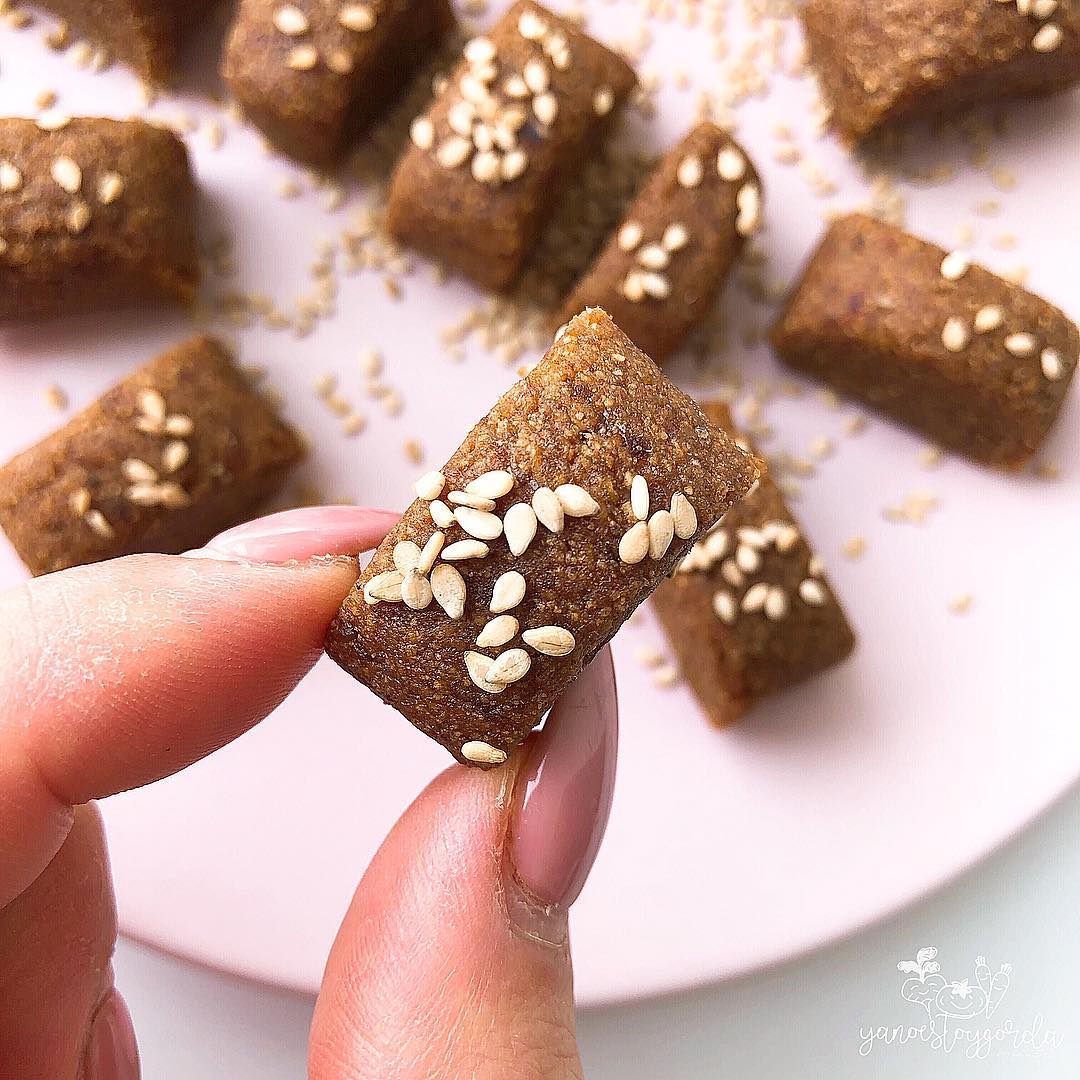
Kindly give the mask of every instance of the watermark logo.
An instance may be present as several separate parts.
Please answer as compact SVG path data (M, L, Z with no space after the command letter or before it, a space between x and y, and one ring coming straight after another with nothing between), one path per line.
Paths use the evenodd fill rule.
M913 960L901 960L896 969L906 977L899 988L901 999L926 1012L926 1023L889 1026L861 1026L859 1054L867 1056L881 1048L900 1046L909 1043L921 1043L938 1052L960 1053L971 1059L986 1059L992 1054L1040 1056L1059 1048L1063 1036L1046 1026L1042 1014L1037 1014L1026 1023L1018 1023L1002 1005L1013 979L1012 964L1002 963L994 972L984 956L976 956L972 975L956 980L947 979L942 972L937 947L929 946L919 950Z

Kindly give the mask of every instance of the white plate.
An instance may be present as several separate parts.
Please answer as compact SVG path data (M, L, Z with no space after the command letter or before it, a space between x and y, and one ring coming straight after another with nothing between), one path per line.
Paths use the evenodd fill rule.
M874 418L860 436L845 435L845 420L856 412L808 395L767 405L776 448L802 455L819 434L834 438L838 450L807 480L797 510L827 563L861 638L857 655L842 668L764 705L744 725L723 734L708 728L685 689L658 690L633 658L639 647L662 641L647 617L618 636L616 651L625 704L619 783L607 843L573 917L581 1002L607 1003L746 973L855 930L956 874L1026 823L1080 774L1080 726L1072 687L1080 581L1075 552L1080 525L1080 411L1071 399L1045 453L1063 467L1060 481L1004 477L952 460L931 473L918 466L920 440ZM177 778L106 804L122 926L130 934L215 965L294 987L315 988L340 915L374 848L420 786L448 761L443 752L325 661L287 704L255 732ZM403 280L405 297L393 304L374 273L343 279L337 315L304 341L257 327L240 333L244 361L264 363L316 448L303 474L333 494L401 508L417 468L404 459L403 441L416 436L437 464L513 377L492 355L474 347L463 365L446 363L437 334L479 297L463 282L440 288L420 272ZM997 269L1028 263L1032 288L1080 315L1074 239L1080 232L1080 100L1074 95L1011 109L1012 128L992 143L991 162L1018 173L1016 191L1000 193L959 136L924 142L907 161L956 165L956 179L932 186L902 184L912 229L950 246L965 222L976 228L975 256ZM207 236L224 227L236 237L242 287L270 293L286 305L307 285L318 242L338 234L350 211L326 212L315 193L285 202L275 185L301 171L260 151L257 137L228 121L224 147L210 150L203 128L189 137L201 181ZM0 454L6 456L54 428L62 419L44 403L44 386L57 382L78 407L191 328L180 315L104 316L0 331ZM834 143L811 134L809 83L777 75L771 95L739 109L739 134L765 174L771 279L790 280L821 229L823 209L864 204L870 190ZM93 77L38 45L39 27L26 31L0 30L0 113L30 112L37 91L54 87L67 111L125 115L140 108L135 81L121 69ZM697 87L721 85L726 73L701 31L659 23L642 72L685 70ZM765 349L738 344L770 318L736 285L724 299L732 329L729 362L750 381L780 374ZM368 345L382 348L406 411L393 420L364 398L358 356ZM697 92L668 86L656 122L632 125L656 149L669 145L694 119ZM364 436L348 440L311 389L328 370L371 418ZM805 156L841 185L835 199L815 198L799 168L774 161L779 123L790 125ZM940 506L922 527L886 523L880 510L917 490L939 495ZM637 6L598 4L593 26L610 39L634 35ZM154 107L160 117L214 115L196 92ZM22 570L6 547L0 555L0 583L16 582ZM840 548L856 534L869 541L862 561L846 561ZM747 44L750 31L736 18L729 33L733 58ZM1016 252L996 251L989 241L1008 232L1023 238ZM950 614L947 603L965 591L975 598L968 615ZM1000 199L1000 216L978 217L975 203ZM794 56L798 31L787 23L786 56ZM375 738L382 758L399 764L371 769Z

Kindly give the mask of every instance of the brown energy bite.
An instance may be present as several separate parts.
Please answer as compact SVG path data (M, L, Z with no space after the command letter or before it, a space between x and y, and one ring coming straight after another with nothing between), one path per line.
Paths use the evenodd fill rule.
M672 385L600 309L592 309L571 320L538 366L504 395L439 472L425 475L416 485L417 498L365 568L330 630L325 647L331 657L464 763L499 765L632 612L683 558L693 542L745 492L757 475L755 461L709 424L698 406Z
M674 577L658 588L651 601L681 669L710 721L724 727L746 714L760 699L804 680L847 658L856 641L839 602L826 580L820 559L814 554L778 488L769 476L763 476L750 492L695 544ZM702 408L711 422L738 439L725 405L707 402Z
M772 342L784 361L929 436L943 447L999 468L1018 469L1039 449L1060 409L1080 355L1080 332L1057 307L969 262L965 254L946 251L871 217L855 213L832 224L772 331Z
M300 440L252 388L218 341L198 336L164 354L126 378L62 428L0 468L0 525L34 576L127 554L147 552L178 553L199 546L218 532L249 517L259 504L278 490L301 455Z
M398 239L432 256L484 286L498 290L508 289L520 270L560 188L576 174L635 85L635 74L622 59L568 22L532 2L519 2L484 36L469 41L462 60L427 114L416 119L411 126L411 145L396 168L389 195L388 228Z
M118 306L164 301L190 302L200 279L194 220L195 190L185 145L173 133L138 120L73 119L46 127L30 119L0 118L0 319L35 319Z
M293 157L322 167L335 164L364 129L399 95L414 72L454 24L454 17L446 0L241 0L227 43L223 63L223 75L248 116L283 151Z
M843 136L854 141L895 122L950 114L977 104L1053 93L1080 82L1080 6L1071 0L979 0L889 0L872 4L863 0L809 0L800 10L812 63L831 107L833 123Z
M152 82L167 82L175 71L183 34L200 20L216 0L34 0L35 4L64 20L77 35L85 38L135 70L142 78Z
M683 342L691 330L708 312L747 236L757 229L761 220L761 182L745 151L715 124L701 123L663 157L632 204L622 224L568 298L563 312L566 319L591 304L606 308L627 335L658 363L663 363Z

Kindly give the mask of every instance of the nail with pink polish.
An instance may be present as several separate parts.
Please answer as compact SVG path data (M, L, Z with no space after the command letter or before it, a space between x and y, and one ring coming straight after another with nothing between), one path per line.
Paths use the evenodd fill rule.
M116 990L112 990L98 1010L92 1022L89 1039L85 1055L82 1076L87 1080L140 1080L141 1072L138 1049L131 1018L123 998Z
M520 772L515 791L509 853L515 875L526 890L546 905L555 905L565 910L577 899L591 869L606 828L612 800L617 756L618 712L614 671L609 648L605 648L555 705Z
M199 557L238 559L259 563L285 563L325 556L357 554L375 547L399 519L399 515L388 511L352 506L326 506L285 511L251 521L219 534L202 549Z

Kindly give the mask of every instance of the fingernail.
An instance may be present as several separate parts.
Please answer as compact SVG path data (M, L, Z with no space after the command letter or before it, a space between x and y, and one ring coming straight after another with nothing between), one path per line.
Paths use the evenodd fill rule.
M98 1010L93 1020L84 1061L83 1077L87 1080L139 1080L141 1073L137 1044L131 1018L123 998L116 990L112 990Z
M283 563L306 560L320 556L357 554L376 546L399 519L399 515L388 511L353 506L326 506L285 511L251 521L219 534L197 553L193 552L188 555L206 558L240 559L260 563Z
M606 647L555 705L518 776L514 797L509 853L514 878L548 915L563 912L577 899L590 872L606 828L613 794L617 755L618 715L615 677L610 652ZM510 911L520 924L524 915L526 932L535 932L537 911ZM547 938L548 934L541 928L539 936Z

